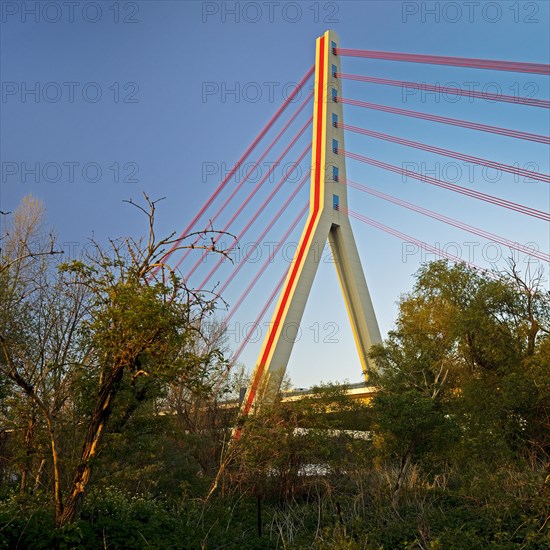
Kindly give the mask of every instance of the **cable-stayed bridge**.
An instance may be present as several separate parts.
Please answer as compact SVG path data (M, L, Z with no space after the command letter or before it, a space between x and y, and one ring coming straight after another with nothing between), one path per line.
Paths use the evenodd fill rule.
M527 224L541 235L548 235L550 218L548 166L529 159L548 159L549 133L525 130L521 111L540 112L540 118L548 120L549 100L518 93L503 93L501 87L479 89L429 81L431 71L439 67L465 74L520 74L544 81L550 73L549 64L389 52L341 48L339 37L330 30L317 39L315 62L265 124L185 228L164 259L181 271L192 288L213 289L224 297L233 292L223 323L227 327L243 307L255 313L233 353L232 362L238 361L247 345L258 338L258 328L267 326L252 377L240 411L246 416L257 403L273 399L279 390L294 344L315 276L329 242L365 379L372 365L367 355L371 345L382 341L370 294L363 268L381 260L356 244L355 234L364 225L450 262L463 262L494 277L493 271L446 248L437 246L415 235L417 224L431 223L435 234L445 225L476 239L503 247L511 256L549 266L549 251L517 237L518 229ZM221 231L212 238L212 247L224 249L236 262L206 251L191 253L202 237L186 240L188 234L210 228ZM392 205L407 221L412 212L414 223L395 225L395 217L385 220L381 204ZM412 108L395 106L396 89L403 99L415 95L432 99ZM347 198L368 197L373 207L365 212ZM448 99L467 98L467 104L449 114L441 112L454 103ZM468 166L468 173L461 179L449 174L449 167ZM372 102L372 88L387 93L388 102ZM440 210L426 207L428 194L436 195ZM474 223L464 220L470 210L479 212ZM486 177L477 177L472 167L480 168ZM441 212L450 204L453 216ZM406 200L412 187L416 200ZM426 169L430 166L446 166L445 170ZM376 185L383 178L392 185ZM286 261L278 261L286 251ZM495 112L484 112L495 105Z

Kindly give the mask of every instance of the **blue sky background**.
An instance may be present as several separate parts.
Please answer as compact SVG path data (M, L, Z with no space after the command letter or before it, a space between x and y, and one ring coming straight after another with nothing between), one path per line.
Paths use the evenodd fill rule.
M395 1L313 2L200 2L198 1L76 2L72 14L62 2L2 2L0 53L2 87L0 140L1 163L0 210L14 210L26 192L42 198L67 254L79 254L91 235L103 242L108 237L142 234L146 230L143 217L121 200L139 197L143 190L153 198L168 197L159 207L158 234L181 232L220 181L220 173L232 166L283 100L283 90L288 91L313 63L316 37L330 27L340 34L342 47L545 63L549 63L550 2L407 2ZM360 369L334 269L328 253L315 282L289 368L293 383L300 388L322 380L360 380ZM531 242L547 253L550 249L547 223L348 160L348 178L524 244ZM347 123L546 173L550 172L548 146L347 106L344 114ZM395 164L414 163L462 185L546 211L550 209L550 185L464 166L461 162L352 134L346 134L346 149ZM486 101L403 94L400 89L347 81L343 82L346 97L548 135L550 124L548 109ZM343 72L430 83L549 99L549 78L537 75L348 58L342 58ZM399 295L409 290L422 258L418 251L403 255L406 244L371 227L352 221L382 333L393 327ZM510 250L350 189L350 208L433 245L449 246L449 251L467 258L469 250L475 263L489 268L491 258L501 268ZM230 324L230 343L235 348L289 262L281 257L272 265ZM268 253L263 246L261 260L244 268L223 297L231 304L236 301ZM253 241L296 184L288 181L241 245ZM275 243L308 198L306 186L266 240ZM266 185L231 230L236 234L280 178L280 171ZM240 357L249 368L253 367L261 342L260 338ZM286 160L293 160L312 136L309 129ZM198 285L215 259L209 258L192 280ZM309 104L292 127L296 129L312 114ZM223 281L231 266L226 263L210 284ZM247 184L231 207L234 212L252 186ZM192 254L181 267L185 273L199 256ZM23 174L24 168L33 169L38 162L39 174ZM230 212L220 218L217 229L230 217ZM72 179L67 163L76 163ZM299 239L301 223L290 240ZM268 156L274 161L281 147ZM264 150L258 147L252 161Z

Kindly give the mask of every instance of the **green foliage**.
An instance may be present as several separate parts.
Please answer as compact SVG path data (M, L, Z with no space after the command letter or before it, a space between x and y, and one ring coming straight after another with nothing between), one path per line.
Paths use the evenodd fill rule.
M346 484L346 476L341 473L356 469L369 460L371 443L366 440L365 425L360 422L367 417L365 406L350 399L345 393L346 386L333 385L325 387L315 388L310 396L297 400L264 406L246 422L241 438L234 445L235 459L227 473L227 490L231 493L258 495L286 504L296 499L309 498L309 495L323 493L332 486ZM356 430L359 436L363 435L364 439L354 437Z
M207 504L197 500L189 500L183 505L141 494L130 495L111 486L90 493L78 522L59 530L54 529L53 514L42 501L28 504L22 512L15 498L0 502L0 548L26 548L36 550L56 548L83 550L101 548L123 549L240 548L246 550L282 547L301 549L408 549L419 548L465 550L484 548L542 550L548 547L549 533L544 524L545 502L535 500L527 507L495 507L479 506L470 499L440 491L418 490L415 498L410 498L396 509L387 501L377 499L374 493L357 491L352 495L329 495L306 502L294 502L283 508L276 504L266 503L263 508L264 532L260 538L256 531L256 504L254 499L238 498L219 498ZM360 512L357 504L369 504Z
M0 418L0 548L59 549L205 548L430 549L540 549L550 547L548 514L550 449L550 303L539 273L525 282L512 264L510 273L493 277L438 261L420 269L412 292L402 297L395 329L371 354L380 370L370 376L379 388L370 403L351 400L339 384L316 388L311 395L261 408L245 425L240 440L227 444L237 411L223 400L238 393L222 351L223 335L203 324L215 304L203 294L189 291L175 273L163 269L157 277L151 274L165 250L151 235L146 244L125 238L71 264L53 265L39 232L41 208L29 201L15 224L24 241L12 240L2 251L0 266ZM60 523L59 502L69 500L77 513ZM219 491L204 500L215 479ZM21 242L34 246L40 256L30 254ZM87 499L79 499L78 489L86 487ZM55 480L61 489L53 500Z
M437 262L421 269L413 292L402 299L397 327L384 346L377 346L372 353L381 369L377 378L382 390L374 400L379 436L389 450L395 452L396 441L401 447L401 454L412 448L418 456L435 449L449 453L445 445L453 444L454 459L457 465L507 462L522 453L533 452L546 461L548 451L547 440L541 441L540 419L548 414L548 369L545 374L539 366L548 359L548 296L536 285L529 287L521 282L515 270L510 277L488 280L462 266L449 267L443 262Z

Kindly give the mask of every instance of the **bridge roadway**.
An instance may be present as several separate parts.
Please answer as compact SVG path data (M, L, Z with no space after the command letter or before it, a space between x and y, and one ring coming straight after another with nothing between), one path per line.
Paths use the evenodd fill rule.
M355 400L367 400L373 397L378 389L376 386L366 384L365 382L360 382L358 383L346 385L346 389L345 394ZM286 402L298 400L311 395L315 393L312 388L297 388L292 390L282 392L282 401Z
M357 383L346 385L346 389L345 394L355 400L369 401L379 389L375 386L366 384L364 381ZM289 402L296 401L315 394L314 388L296 388L294 389L280 392L282 397L282 402ZM230 409L239 407L244 397L245 388L243 388L241 392L241 400L234 399L228 400L220 404L221 408Z

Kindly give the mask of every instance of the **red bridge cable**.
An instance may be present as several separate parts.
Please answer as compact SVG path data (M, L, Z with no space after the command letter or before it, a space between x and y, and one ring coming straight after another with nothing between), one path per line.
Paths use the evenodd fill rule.
M250 219L234 240L225 251L227 253L231 252L233 249L247 232L275 195L279 191L290 176L297 168L311 147L310 143L304 150L289 170L288 169L284 175L261 205L254 215ZM217 262L199 286L200 289L205 288L205 286L208 281L217 270L221 264L224 258L220 257ZM299 185L301 187L305 182L306 176Z
M545 75L550 74L550 65L541 63L521 62L502 60L492 60L445 56L441 56L380 51L339 48L335 48L336 55L396 61L442 65L514 72L528 73Z
M336 73L335 77L345 79L384 85L394 86L422 91L428 91L443 94L451 94L500 102L512 103L544 108L550 108L550 101L526 97L503 94L498 94L481 91L469 90L463 90L459 88L406 81L395 80L375 77L358 75L345 73Z
M468 232L485 238L493 242L499 243L512 249L525 254L542 260L546 262L550 262L550 255L533 249L510 240L451 218L414 204L386 194L369 187L348 179L349 180L342 182L351 187L371 195L406 208Z
M247 333L243 341L234 355L231 360L231 363L234 364L248 343L251 336L258 326L261 321L264 317L267 310L271 305L277 295L282 287L288 273L288 269L285 270L273 291L268 298L262 309ZM306 204L295 220L292 225L295 227L308 209L308 204ZM279 247L280 248L286 239L281 239ZM224 324L227 324L229 319L225 319ZM286 232L290 235L290 230ZM234 313L234 312L231 313L231 317ZM247 291L245 293L246 296Z
M522 168L493 161L429 145L366 129L342 123L337 123L337 127L374 138L383 140L445 156L484 166L523 177L550 183L550 175L531 171Z
M295 88L289 95L260 132L240 158L235 165L218 186L199 211L173 244L166 254L163 257L160 263L165 263L169 258L185 237L193 228L202 215L203 215L236 172L240 166L254 149L284 111L291 103L294 98L303 87L314 72L315 66L313 65L302 78ZM161 264L151 272L154 274L160 269Z
M368 224L400 239L404 242L410 242L417 245L420 248L428 251L434 254L447 259L455 263L463 263L471 267L484 272L489 276L496 279L496 275L492 272L473 263L453 255L443 250L428 244L413 237L403 233L365 216L347 209L341 209L351 217Z
M338 149L338 153L342 154L350 158L390 171L397 173L450 190L481 200L524 214L538 218L546 221L550 221L550 214L513 202L447 182L434 178L430 176L418 173L351 152Z
M234 365L240 356L242 352L250 340L253 333L257 328L261 321L264 317L266 312L276 297L282 286L287 274L287 269L283 274L264 305L260 313L248 331L237 351L230 360L230 366L234 366ZM228 321L227 319L222 322L222 328L227 327ZM240 437L241 428L236 430L236 437Z
M272 264L273 260L280 249L286 241L299 222L303 217L309 208L309 204L306 204L301 210L298 215L281 238L277 245L270 254L252 280L241 295L239 299L232 308L224 322L228 322L236 312L254 287L269 265Z
M257 243L262 242L265 237L275 224L286 212L290 204L304 186L310 174L311 170L308 170L304 177L292 193L286 200L267 226L261 234L256 240ZM254 251L254 249L250 249L242 260L232 272L218 291L221 296L223 293L239 272L244 266Z
M338 97L335 99L339 102L368 109L381 111L404 116L422 119L440 123L463 127L495 134L504 135L510 137L547 144L550 144L550 137L542 135L530 133L467 121L398 108L385 105L366 102L348 98Z
M231 360L232 365L237 361L241 354L244 349L248 343L252 335L264 317L267 310L271 305L277 295L281 289L287 275L287 271L286 269L282 276L266 302L260 313L257 317L252 326L248 331L243 341L233 356Z
M279 140L283 134L294 121L313 96L313 91L311 91L302 104L290 118L271 142L267 148L254 164L250 170L245 175L241 181L231 192L229 196L219 208L212 218L210 218L210 223L213 223L227 206L246 182L250 176ZM188 248L180 259L177 265L180 265L187 257L191 253L192 249ZM193 244L195 244L201 240L201 236L199 234Z
M259 189L262 186L289 151L303 134L312 121L313 117L310 117L280 155L265 175L252 190L244 201L235 212L229 221L225 225L219 234L213 239L213 244L216 244L219 240L224 231L225 233L231 225L250 201ZM187 275L188 280L196 270L209 251L204 251L200 258L197 261ZM175 268L179 266L183 259L180 259L176 265Z

